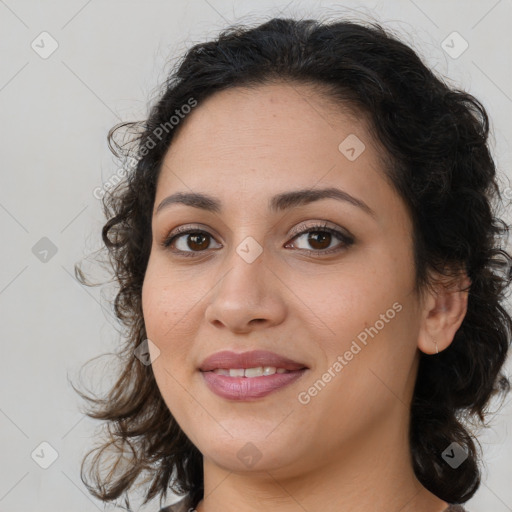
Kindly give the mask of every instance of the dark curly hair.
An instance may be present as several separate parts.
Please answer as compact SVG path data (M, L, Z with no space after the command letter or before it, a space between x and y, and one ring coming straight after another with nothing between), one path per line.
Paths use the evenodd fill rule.
M199 104L215 92L239 86L250 87L278 82L319 86L326 99L333 99L341 107L350 106L365 117L373 137L385 150L384 174L406 204L412 217L416 289L421 292L434 285L434 274L452 278L463 269L470 278L467 313L449 348L436 355L421 354L410 414L410 448L414 472L424 487L447 503L464 503L473 496L480 484L480 455L471 425L485 426L492 397L508 393L511 384L501 370L509 350L512 320L504 306L512 258L505 248L509 227L498 215L497 207L502 203L496 168L488 146L489 122L485 107L472 95L449 85L425 66L416 52L376 22L367 23L342 20L323 22L319 20L272 18L254 27L235 25L223 30L215 40L194 45L175 66L145 121L118 123L108 134L109 146L117 157L131 160L126 179L102 198L107 221L101 233L118 288L113 308L124 329L125 344L117 352L121 365L114 385L102 399L77 392L92 405L86 415L103 421L108 428L107 439L83 458L81 472L82 480L93 495L107 502L123 495L129 507L128 492L143 473L149 483L144 503L158 495L164 499L169 488L179 495L188 494L188 506L195 508L204 494L202 456L181 429L166 406L155 381L151 365L141 364L133 350L147 339L141 303L141 292L152 242L151 221L157 181L163 159L176 133L186 120L174 126L168 121L195 101ZM455 470L440 455L452 441L466 449L468 459ZM96 453L89 471L95 485L86 482L84 468L91 454ZM108 475L99 473L108 449L112 450ZM82 284L90 285L78 264L74 272ZM129 136L120 143L115 136L121 133Z

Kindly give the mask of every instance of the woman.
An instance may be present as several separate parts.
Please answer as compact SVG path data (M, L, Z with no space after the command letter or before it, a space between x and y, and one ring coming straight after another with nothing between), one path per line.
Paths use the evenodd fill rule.
M117 144L117 151L135 160L127 181L104 200L107 220L102 233L120 289L115 301L116 313L126 326L126 343L120 352L124 365L112 390L102 399L88 398L96 407L87 414L107 422L110 437L96 451L90 472L95 484L84 484L104 502L123 496L145 475L146 502L170 489L185 498L163 511L275 510L436 512L461 510L480 485L479 459L468 421L483 421L490 398L510 385L500 371L507 355L512 321L502 302L509 283L510 255L501 247L508 227L491 208L500 197L495 166L487 145L488 119L484 107L470 94L450 88L422 63L414 51L378 26L342 21L326 23L310 20L272 19L260 26L228 28L217 40L193 46L166 82L164 92L143 124L124 124L134 129L135 150ZM109 475L101 474L106 448L114 449Z

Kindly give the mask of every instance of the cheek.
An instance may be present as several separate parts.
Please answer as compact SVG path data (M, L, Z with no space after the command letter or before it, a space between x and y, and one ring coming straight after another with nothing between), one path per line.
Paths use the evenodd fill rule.
M142 288L142 309L148 337L151 338L151 334L157 339L171 333L174 328L178 326L185 317L195 299L198 294L194 292L194 287L190 285L190 279L180 279L176 272L170 271L159 256L150 256ZM164 342L165 338L159 341Z
M316 305L316 309L329 328L329 335L322 337L322 344L330 367L341 355L347 363L342 372L353 375L354 379L359 378L354 374L363 370L366 377L371 376L369 369L380 372L391 379L402 378L397 371L397 361L407 371L405 367L410 364L415 352L418 323L414 308L414 298L410 292L413 284L412 277L405 272L399 272L392 260L388 261L384 258L380 262L380 266L371 266L362 263L360 268L337 279L333 276L329 283L324 282L322 289L315 286L309 296L314 296L322 291L322 299Z
M181 380L189 378L189 373L193 371L193 364L191 357L201 322L198 316L201 312L203 306L201 302L207 296L208 284L207 280L197 271L193 277L189 272L182 272L170 268L164 256L157 254L150 257L142 288L142 307L147 337L158 347L161 356L154 361L154 373L160 383L174 387L165 372L169 372Z
M181 337L178 332L183 325L181 321L186 314L186 301L184 296L178 293L171 279L171 274L162 269L161 265L157 265L155 261L150 258L142 288L142 307L147 338L159 349L157 358L152 357L152 368L155 379L164 401L171 412L181 411L185 406L183 394L175 391L181 389L187 378L185 360L187 353L187 343L180 342Z
M377 269L358 269L353 267L349 270L316 277L312 280L307 282L308 286L299 293L304 299L305 304L310 307L327 328L326 332L331 334L326 338L331 339L332 348L340 349L340 341L352 339L368 325L373 323L379 318L379 314L390 308L398 295L384 279L380 277Z

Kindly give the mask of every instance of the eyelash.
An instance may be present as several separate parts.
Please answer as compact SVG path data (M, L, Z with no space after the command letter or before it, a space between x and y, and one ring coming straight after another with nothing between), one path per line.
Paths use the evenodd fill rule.
M334 249L318 250L297 249L300 251L305 251L314 254L318 257L338 252L348 247L354 243L354 239L340 231L332 228L327 227L327 224L315 224L317 225L310 226L305 230L299 232L293 236L292 241L306 234L313 232L327 232L339 239L342 244ZM208 232L201 229L185 228L178 228L170 235L164 239L161 243L163 247L175 253L188 257L195 257L196 253L206 252L206 250L202 251L183 251L174 249L170 249L171 244L180 237L191 234L202 234L213 238L213 236Z

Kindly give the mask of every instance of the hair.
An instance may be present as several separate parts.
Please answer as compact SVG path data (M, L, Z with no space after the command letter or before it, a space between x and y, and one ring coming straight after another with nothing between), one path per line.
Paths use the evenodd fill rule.
M473 95L448 85L427 68L415 51L377 23L336 20L328 23L310 19L271 18L255 27L239 25L224 29L215 40L193 45L174 67L144 122L123 122L110 129L107 140L114 155L133 158L126 180L103 196L103 207L107 220L102 229L102 238L118 288L113 309L124 330L124 344L117 353L121 364L115 383L104 397L97 398L78 393L92 404L87 416L103 421L108 428L107 439L83 458L81 479L93 495L105 502L126 496L143 473L149 482L144 503L159 495L165 498L168 489L179 495L187 494L188 505L195 508L204 494L202 455L183 432L165 404L155 380L151 365L143 365L134 355L134 349L147 339L141 303L141 291L152 243L151 224L157 181L164 156L183 122L171 129L169 119L193 100L199 104L217 92L236 87L252 87L279 82L323 87L325 99L363 114L374 139L383 146L387 163L382 171L407 206L412 219L416 290L423 291L437 283L436 276L455 277L463 270L470 279L467 312L449 347L436 355L421 354L410 412L410 452L415 475L426 489L450 504L465 503L480 487L480 456L470 424L484 427L492 397L508 393L511 383L501 371L509 349L512 320L504 306L505 292L511 280L510 265L512 258L503 247L510 228L494 209L502 199L498 185L495 165L488 146L489 122L485 108ZM463 464L454 469L443 460L442 453L454 441L468 454ZM108 475L100 476L107 448L114 451ZM84 463L95 453L89 473L94 485L85 480ZM129 133L128 142L117 143L115 133ZM80 266L74 266L78 280L88 285Z

